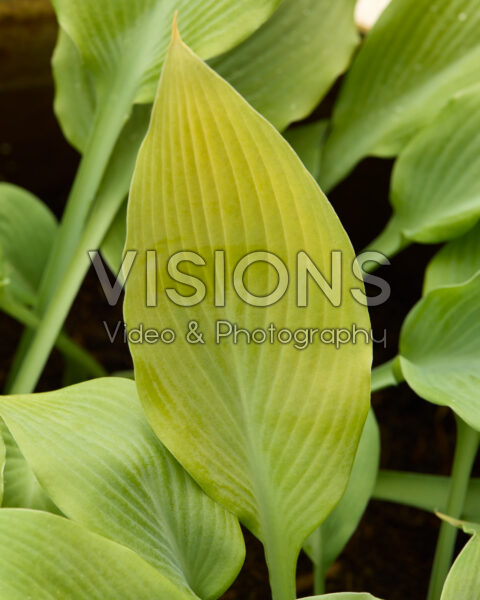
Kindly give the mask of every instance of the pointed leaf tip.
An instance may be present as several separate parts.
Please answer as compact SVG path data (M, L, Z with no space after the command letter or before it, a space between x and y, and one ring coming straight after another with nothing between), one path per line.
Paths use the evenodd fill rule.
M172 26L172 30L171 45L173 45L178 42L182 42L182 39L179 31L178 24L178 10L175 10L173 18Z

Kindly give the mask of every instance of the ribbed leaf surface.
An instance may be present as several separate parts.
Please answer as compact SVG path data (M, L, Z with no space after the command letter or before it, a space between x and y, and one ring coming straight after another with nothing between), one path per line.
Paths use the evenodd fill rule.
M263 26L242 44L225 55L213 60L210 64L219 74L227 80L263 115L280 130L285 129L288 124L306 117L317 105L337 78L347 67L359 40L354 20L355 0L284 0L279 8Z
M153 598L175 600L188 600L196 597L179 589L160 573L132 551L86 530L78 525L61 517L40 512L15 509L1 509L0 514L0 597L9 600L149 600Z
M369 329L368 311L354 301L349 289L362 287L352 274L353 251L341 224L322 192L283 138L226 83L176 38L166 61L149 132L140 151L130 197L126 247L140 252L127 284L125 312L127 327L174 328L179 336L174 344L131 344L138 391L151 424L164 443L206 491L228 507L266 544L268 564L282 564L281 577L288 582L292 581L296 557L305 538L327 516L344 492L368 409L371 349L364 337L338 349L319 340L303 351L279 342L247 345L241 337L236 344L230 339L215 343L215 323L219 318L252 330L273 324L280 329L353 327ZM310 289L309 307L297 309L294 280L287 294L272 307L254 307L240 300L231 287L231 279L236 263L247 253L263 249L275 254L288 265L294 278L297 253L304 248L324 273L330 273L330 251L343 251L342 306L333 307L319 289ZM165 288L176 287L163 266L171 255L189 249L206 258L207 267L202 270L185 262L180 270L198 275L207 281L208 298L192 307L177 306L165 296ZM256 264L244 280L254 295L265 295L277 286L277 277L270 266ZM224 250L227 287L224 307L213 306L213 251ZM154 249L158 260L157 307L146 307L146 250ZM188 323L195 319L205 335L205 344L191 345L184 338ZM182 285L179 290L188 296L192 289Z
M434 117L451 95L479 80L478 65L480 58L480 42L478 34L480 26L480 13L477 0L393 0L370 32L347 77L333 115L333 129L325 150L325 160L321 178L324 189L329 189L347 175L358 162L367 155L394 156L417 131Z
M432 124L415 137L400 156L395 166L392 184L392 202L399 227L406 239L427 243L435 243L456 237L472 227L480 219L480 183L478 175L480 168L480 86L474 88L457 96L447 104Z
M237 520L205 495L158 440L146 421L137 398L134 381L118 378L106 378L83 383L50 393L5 397L0 404L0 413L7 423L22 451L42 484L65 515L93 531L131 548L181 588L192 589L203 599L216 598L228 587L240 569L244 557L243 541Z

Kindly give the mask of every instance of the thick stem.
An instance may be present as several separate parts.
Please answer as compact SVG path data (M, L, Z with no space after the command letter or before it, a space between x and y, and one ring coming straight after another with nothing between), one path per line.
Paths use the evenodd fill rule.
M292 560L291 551L283 542L276 543L271 540L265 543L265 554L268 567L270 584L272 595L272 600L295 600L296 596L296 560Z
M472 467L478 451L480 437L479 433L471 428L457 416L457 440L453 467L451 477L449 495L446 508L447 515L456 519L460 518L462 514L469 484ZM457 529L448 523L442 521L434 560L427 600L440 600L443 586L452 562L457 534Z
M80 241L88 215L95 199L105 171L117 140L121 131L129 105L125 106L120 101L106 104L99 111L91 138L81 161L62 219L52 252L41 282L37 307L38 313L42 313L55 293L71 261Z
M80 164L48 263L40 286L36 308L37 315L42 318L60 285L64 283L65 274L75 260L74 255L78 248L88 215L96 196L111 155L130 107L130 98L112 92L115 102L106 102L98 113L92 134ZM29 393L33 391L56 338L62 326L65 316L49 336L43 325L34 332L30 330L25 331L14 361L14 375L9 377L8 386L9 393ZM48 342L39 342L38 338L43 336L48 337ZM87 245L85 251L92 247Z
M64 334L60 333L56 341L57 348L66 356L79 365L86 369L88 373L96 377L102 377L107 374L105 370L93 357L80 347ZM39 319L32 311L17 303L7 297L3 297L0 305L2 310L7 314L27 327L34 329L39 327L40 323Z

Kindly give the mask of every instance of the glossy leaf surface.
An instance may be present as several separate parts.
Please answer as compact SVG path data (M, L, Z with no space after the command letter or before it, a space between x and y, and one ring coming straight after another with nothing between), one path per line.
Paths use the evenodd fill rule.
M346 344L339 348L319 341L303 351L284 344L215 343L214 327L218 319L253 329L274 325L296 329L310 324L318 328L356 327L370 329L367 309L353 300L349 288L363 285L352 276L353 249L339 221L322 192L283 138L228 85L175 37L166 62L150 128L139 155L130 196L126 248L140 251L127 283L125 314L127 327L174 328L179 338L173 344L132 344L136 382L147 416L157 434L182 464L210 495L225 505L264 542L270 567L277 568L289 594L297 555L304 540L335 506L345 489L369 405L370 344L362 336L357 344ZM330 272L330 251L341 249L344 263L341 307L333 307L319 289L311 289L308 309L297 309L294 282L286 296L271 307L256 307L239 300L228 283L224 307L214 307L212 261L214 250L224 249L225 269L229 279L240 258L253 251L268 249L294 270L298 251L305 249L323 272ZM154 250L160 266L176 253L190 249L206 259L209 267L202 271L185 262L180 270L206 278L209 295L194 307L177 306L166 296L165 289L178 290L164 268L157 269L157 306L146 307L146 250ZM277 277L266 264L257 264L244 281L254 296L264 296L277 286ZM184 337L190 321L197 321L205 336L205 344L190 345ZM191 288L181 287L180 292L191 295Z
M237 520L205 495L158 440L146 422L137 397L134 382L123 378L105 378L87 382L49 393L2 398L0 411L26 458L44 487L65 515L93 531L131 548L181 588L192 589L202 598L218 598L231 583L240 569L244 555L243 540Z

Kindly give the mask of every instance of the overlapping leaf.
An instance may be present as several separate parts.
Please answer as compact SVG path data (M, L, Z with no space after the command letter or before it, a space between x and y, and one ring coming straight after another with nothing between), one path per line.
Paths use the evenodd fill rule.
M83 383L51 393L5 397L0 404L0 413L7 423L21 449L42 484L65 515L93 531L131 548L181 588L192 589L203 599L216 598L228 587L239 571L243 560L243 541L237 520L205 495L158 440L147 424L136 395L134 382L126 379L106 378Z
M424 294L437 287L462 283L473 277L480 269L480 224L478 224L465 235L451 241L444 246L434 257L429 264L425 274L424 287Z
M355 0L283 0L278 10L259 30L239 46L210 63L217 72L228 81L262 114L281 131L291 122L300 120L312 112L337 78L347 67L359 40L354 20Z
M48 258L56 231L56 220L48 208L37 198L22 188L6 183L0 183L0 277L4 292L8 287L8 292L20 301L30 303L34 302L36 291L46 262Z
M24 600L28 598L39 600L65 599L74 600L149 600L153 597L172 600L192 600L196 596L177 587L159 572L132 551L93 533L61 517L42 512L14 509L1 509L0 514L0 597L10 600Z
M417 304L406 319L401 333L400 348L400 358L402 371L408 384L423 398L434 403L448 406L474 429L480 430L480 369L480 274L466 283L433 289Z
M179 337L174 344L131 345L139 394L152 426L169 449L209 494L227 506L264 542L270 567L276 570L276 584L291 595L297 554L306 537L324 520L343 494L368 410L371 349L364 337L340 348L317 340L305 351L281 343L233 344L231 339L215 344L215 321L226 320L251 330L270 326L297 328L369 328L368 311L354 301L349 288L363 286L352 274L353 250L331 206L295 154L272 126L246 104L234 90L175 38L166 61L150 128L139 155L128 209L127 248L139 250L137 261L127 283L125 314L127 327L173 328ZM294 277L297 252L306 250L323 273L330 273L331 250L343 251L342 306L333 307L319 289L310 289L309 308L297 309L294 281L284 298L269 308L251 306L237 298L230 282L235 265L246 253L266 249L288 264ZM203 270L184 262L180 271L201 276L207 283L208 297L194 307L177 306L165 296L165 288L176 287L164 268L158 268L157 307L146 307L146 270L146 250L154 250L159 266L175 253L191 249L206 259L208 267ZM277 278L268 265L256 264L244 279L252 294L264 296L277 286ZM213 251L224 250L227 287L224 307L213 306ZM206 342L191 346L184 337L190 321L197 321ZM192 288L182 285L178 291L190 296Z
M338 557L357 528L373 492L378 472L380 453L380 438L378 426L373 411L370 411L362 435L348 485L344 495L337 506L317 531L310 536L305 546L305 550L313 562L325 572L328 568Z
M54 66L56 71L57 96L57 113L67 136L78 148L87 143L93 127L98 127L101 120L98 115L108 109L112 115L105 122L120 124L127 116L133 102L152 102L170 35L174 12L178 10L180 23L190 44L206 59L226 51L253 33L274 11L281 0L194 0L182 0L175 2L168 0L142 0L135 2L124 0L54 0L53 4L61 27Z
M285 139L287 140L299 156L306 167L315 178L319 177L321 164L321 156L324 138L328 125L327 121L316 122L305 124L288 129L284 134Z
M478 66L480 58L480 43L478 35L480 16L477 0L393 0L369 34L347 77L333 115L333 128L326 146L321 181L327 191L337 183L366 155L395 156L419 128L431 121L452 94L479 81Z
M472 227L480 219L480 184L478 176L480 165L480 86L475 87L453 98L430 125L417 135L401 154L395 166L393 177L391 198L399 228L406 239L427 243L434 243L454 238Z

